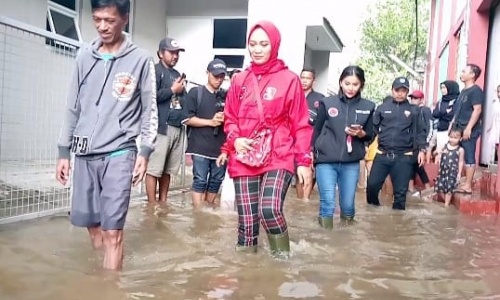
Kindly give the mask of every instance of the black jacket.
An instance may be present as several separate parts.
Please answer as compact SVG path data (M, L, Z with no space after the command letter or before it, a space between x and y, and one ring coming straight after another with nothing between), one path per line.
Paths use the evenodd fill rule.
M161 62L160 62L155 65L157 92L158 120L158 133L166 135L167 128L168 126L167 122L168 122L171 109L170 107L173 94L171 90L172 84L175 80L181 76L178 71L172 68L168 68L164 66ZM182 104L185 91L184 92L176 96L178 96Z
M323 94L313 91L312 91L306 96L306 100L308 104L308 106L310 117L309 121L310 125L314 126L317 116L317 110L319 105L319 101L325 97Z
M375 107L375 103L358 97L350 100L335 95L335 96L326 97L319 102L318 114L314 130L313 142L314 154L314 163L343 163L361 161L365 155L365 142L372 139L374 131L372 118ZM352 137L352 151L348 153L347 144L347 135L344 129L354 124L361 125L366 133L364 138Z
M455 103L460 93L460 89L457 81L447 80L440 83L446 87L447 92L437 104L433 112L433 118L438 120L437 129L439 131L447 131L450 123L453 118L455 113L454 109ZM451 110L448 113L447 109Z
M455 100L448 101L444 101L442 100L440 101L439 101L434 109L432 114L433 118L437 119L438 121L437 130L440 131L447 131L449 126L449 124L452 120L454 116L455 111L453 109ZM449 112L447 111L449 108Z
M378 134L378 146L380 150L386 152L403 153L418 150L425 150L427 146L426 138L427 130L427 126L423 118L419 107L411 104L407 101L397 102L393 99L392 101L386 101L376 108L373 118L374 125L376 134Z

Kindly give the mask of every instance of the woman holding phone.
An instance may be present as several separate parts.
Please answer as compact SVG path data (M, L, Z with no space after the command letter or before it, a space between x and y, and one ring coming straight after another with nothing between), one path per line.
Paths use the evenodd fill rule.
M341 212L341 218L345 220L352 220L355 214L355 196L360 167L360 161L364 159L365 153L365 142L371 141L374 132L372 118L375 107L374 103L362 98L361 94L365 81L364 70L357 66L348 66L343 71L339 79L339 94L322 99L319 103L317 119L314 129L313 143L316 177L320 195L319 224L325 228L333 228L333 217L335 210L336 186L339 188L339 201Z

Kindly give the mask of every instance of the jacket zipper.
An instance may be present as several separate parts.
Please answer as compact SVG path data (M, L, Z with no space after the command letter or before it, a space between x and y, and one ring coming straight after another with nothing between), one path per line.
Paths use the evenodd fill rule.
M399 116L400 103L397 103L396 118L396 128L399 128L400 119ZM394 130L391 137L391 148L393 152L394 150L394 138L396 134L396 130Z
M93 143L93 139L95 135L95 131L100 118L100 112L101 106L99 105L97 105L97 119L95 123L94 124L92 132L89 143L91 147ZM104 62L104 70L103 85L107 84L106 83L106 79L108 75L107 72L108 72L107 67L108 62L106 59ZM89 149L92 150L92 149L93 148Z
M349 102L343 104L341 99L342 106L343 105L347 112L346 111L345 127L348 127L349 113ZM342 149L341 152L340 159L342 159L344 155L345 150L347 147L347 134L345 134L345 129L344 131L345 137L345 141L341 148Z

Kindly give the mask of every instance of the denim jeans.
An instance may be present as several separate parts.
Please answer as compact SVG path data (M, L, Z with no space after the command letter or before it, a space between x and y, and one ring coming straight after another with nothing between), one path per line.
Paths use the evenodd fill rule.
M192 156L193 164L193 179L192 190L197 193L203 193L207 192L210 193L217 194L224 179L226 170L226 166L217 167L215 159L211 159L194 155Z
M337 184L339 189L339 203L342 216L351 217L355 215L355 199L357 183L359 177L360 165L358 161L353 163L327 163L317 164L315 169L320 198L319 217L333 217L335 211L336 197L336 190Z

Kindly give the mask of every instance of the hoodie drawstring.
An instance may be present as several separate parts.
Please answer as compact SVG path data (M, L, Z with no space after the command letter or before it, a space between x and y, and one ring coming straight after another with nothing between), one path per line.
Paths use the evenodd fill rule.
M79 101L79 96L81 88L93 70L98 62L97 58L89 70L85 75L83 78L83 80L79 83L78 87L77 94L74 105L75 110L77 107L77 105Z
M111 64L109 70L108 70L103 84L98 98L95 104L97 106L98 106L101 100L104 90L105 87L110 75L115 62L115 61L114 57L111 61Z

